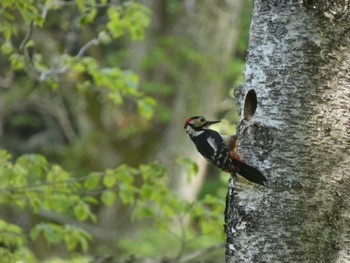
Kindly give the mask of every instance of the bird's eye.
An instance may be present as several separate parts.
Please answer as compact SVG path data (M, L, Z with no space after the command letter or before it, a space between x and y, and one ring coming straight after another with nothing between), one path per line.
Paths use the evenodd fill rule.
M200 119L201 122L205 122L205 120L203 117L201 118Z

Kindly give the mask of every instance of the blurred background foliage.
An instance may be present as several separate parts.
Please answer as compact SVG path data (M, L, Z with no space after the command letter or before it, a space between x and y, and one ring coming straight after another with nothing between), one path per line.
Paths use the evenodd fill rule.
M0 212L0 262L125 262L155 262L166 258L182 262L221 262L224 254L223 218L227 176L206 165L198 155L181 126L189 116L201 114L213 118L226 119L218 128L227 133L234 133L234 127L239 119L233 97L233 88L243 82L243 71L250 19L251 3L245 0L215 1L184 1L42 0L34 1L3 0L0 4Z

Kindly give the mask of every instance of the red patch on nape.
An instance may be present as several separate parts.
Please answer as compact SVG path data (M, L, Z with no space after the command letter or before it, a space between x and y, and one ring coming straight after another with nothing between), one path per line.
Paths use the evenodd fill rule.
M193 119L191 118L189 118L189 120L188 118L184 124L184 129L188 123Z

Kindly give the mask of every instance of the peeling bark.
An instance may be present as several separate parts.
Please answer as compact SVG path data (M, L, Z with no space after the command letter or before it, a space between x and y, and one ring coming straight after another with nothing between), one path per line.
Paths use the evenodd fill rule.
M261 170L269 180L269 186L265 188L229 184L226 214L226 262L346 262L350 260L350 123L350 23L349 14L343 13L341 19L331 20L323 13L303 5L298 1L256 1L254 3L253 18L250 31L249 48L245 72L245 82L242 88L243 95L252 89L256 94L256 111L251 111L253 101L247 96L242 99L242 122L239 128L239 154L249 163Z

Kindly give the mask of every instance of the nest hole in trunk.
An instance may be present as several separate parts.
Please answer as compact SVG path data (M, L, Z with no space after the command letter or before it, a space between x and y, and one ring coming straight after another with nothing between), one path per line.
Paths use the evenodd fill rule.
M244 107L243 116L245 120L249 120L254 116L257 106L257 96L255 91L253 90L255 89L252 89L248 91L245 97L244 103Z

